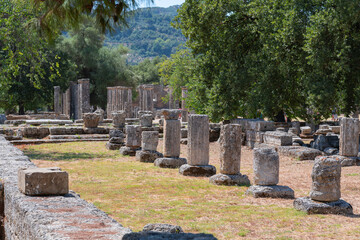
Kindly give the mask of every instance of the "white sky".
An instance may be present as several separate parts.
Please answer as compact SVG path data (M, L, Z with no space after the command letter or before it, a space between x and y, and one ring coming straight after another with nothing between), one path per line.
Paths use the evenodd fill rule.
M152 4L149 6L149 4L144 3L144 0L140 5L140 7L170 7L168 6L179 5L186 1L184 0L154 0L154 4Z

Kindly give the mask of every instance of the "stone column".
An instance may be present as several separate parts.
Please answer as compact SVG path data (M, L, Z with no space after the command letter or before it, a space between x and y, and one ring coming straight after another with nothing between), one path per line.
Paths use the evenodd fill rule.
M253 152L253 158L254 180L254 184L248 189L246 193L255 197L285 198L294 198L294 192L290 187L277 185L279 181L279 156L274 148L255 148Z
M90 80L88 79L79 79L78 82L78 87L79 105L79 117L82 117L82 114L91 112L90 105Z
M144 99L144 109L142 110L149 111L153 111L153 86L145 86L144 91L145 94Z
M250 185L250 181L246 175L240 175L241 150L241 126L237 124L228 124L221 126L220 143L220 174L213 175L210 179L210 183L218 185Z
M183 165L179 170L180 173L187 176L207 176L209 177L216 174L216 168L209 164L209 119L207 115L190 115L188 123L188 164Z
M60 86L54 86L54 110L55 114L61 114L62 110L62 106L61 91Z
M112 118L114 127L118 129L123 129L125 126L125 121L126 115L125 111L116 111L112 112Z
M297 198L294 202L295 209L303 211L309 214L353 214L353 209L351 205L344 200L340 199L341 195L340 179L341 177L341 163L336 157L332 156L321 156L316 158L314 163L313 170L311 175L312 179L312 188L310 194L310 198L308 197Z
M343 156L354 157L358 156L359 148L359 119L351 118L342 118L340 121L341 126L340 133L340 141L339 154Z
M158 158L164 157L162 156L164 155L158 152L157 153L158 139L159 135L158 131L146 131L142 132L142 150L137 151L136 154L136 160L140 161L141 162L148 162L152 163Z
M164 138L163 136L164 141L163 150L164 158L159 158L155 160L155 165L164 168L178 168L182 165L186 163L186 158L179 158L180 154L180 134L181 124L179 119L178 121L178 117L180 113L180 110L163 110L163 114L165 119L164 124Z
M182 107L182 122L187 122L188 120L188 110L186 106L186 102L187 94L188 91L186 87L182 87L182 105L181 103Z
M111 107L112 101L112 94L111 87L107 87L107 109L106 107L107 115L107 119L110 119L112 116L112 105Z
M79 117L79 113L78 112L79 108L78 93L78 84L77 84L74 82L70 82L70 93L71 97L70 116L71 119L79 119L83 117Z
M153 115L151 114L142 114L140 117L140 125L143 127L152 127L152 125Z
M64 112L62 112L70 118L71 110L71 92L69 87L65 92L64 94L65 96L65 105Z
M120 148L120 152L122 155L126 155L135 156L137 150L140 150L141 142L141 126L139 125L126 125L125 130L126 128L126 146Z
M124 144L124 135L122 131L118 129L112 129L109 134L110 136L109 142L106 144L106 148L109 150L119 150Z

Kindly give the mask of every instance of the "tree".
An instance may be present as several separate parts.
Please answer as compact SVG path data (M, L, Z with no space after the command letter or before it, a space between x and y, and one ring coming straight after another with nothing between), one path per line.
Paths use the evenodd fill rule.
M55 1L51 0L33 0L35 6L43 8L45 10L34 19L34 23L50 38L57 35L60 31L69 27L76 28L81 24L84 15L92 16L96 19L96 24L104 34L106 30L112 31L117 26L126 25L126 18L130 11L136 8L140 2L147 2L148 4L153 3L153 0L107 0L59 0Z
M53 85L65 85L67 80L66 72L61 70L72 68L71 63L65 61L53 51L51 51L49 46L38 34L27 27L27 24L30 19L38 14L39 9L34 9L33 6L26 1L17 1L3 0L0 8L1 12L0 21L0 49L1 53L0 58L0 107L7 109L15 109L17 106L21 115L27 110L36 110L38 107L50 104L53 100L47 96L52 96Z
M256 0L252 1L222 0L187 0L180 8L175 24L188 39L186 44L191 50L192 57L196 61L195 68L189 82L190 105L198 112L208 113L212 120L228 119L241 116L254 118L260 110L266 116L274 120L284 112L289 116L317 122L330 116L332 108L337 106L347 114L357 109L359 98L359 35L360 24L358 11L359 1L330 0L320 1L272 0L268 1Z

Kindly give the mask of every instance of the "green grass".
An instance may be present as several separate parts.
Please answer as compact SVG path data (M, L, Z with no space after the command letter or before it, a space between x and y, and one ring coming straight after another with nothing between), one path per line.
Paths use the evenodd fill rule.
M222 186L209 185L208 178L201 178L185 177L179 174L177 169L165 169L157 168L153 164L136 162L134 157L122 157L118 151L107 151L104 142L76 142L72 143L34 145L25 147L24 152L41 167L57 166L69 172L70 178L70 188L80 194L82 198L90 202L117 220L123 225L139 232L147 223L166 223L180 225L187 232L201 232L214 234L218 239L235 239L250 238L261 239L265 238L278 239L291 239L294 234L300 236L305 232L319 237L323 234L331 236L343 226L337 223L331 225L322 233L318 231L318 224L326 220L321 218L323 216L313 216L311 223L305 223L309 216L290 207L281 207L274 202L270 204L262 204L244 194L248 187ZM360 232L353 232L354 236L360 236Z

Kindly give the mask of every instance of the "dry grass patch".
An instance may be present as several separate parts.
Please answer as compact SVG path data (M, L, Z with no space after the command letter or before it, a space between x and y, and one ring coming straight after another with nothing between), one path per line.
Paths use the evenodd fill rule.
M293 200L275 199L257 199L244 195L247 187L234 187L216 186L209 184L208 178L185 177L178 174L178 169L162 169L155 167L151 164L136 162L134 157L123 157L116 151L107 151L104 142L80 142L76 143L48 144L19 147L40 167L58 166L70 173L70 188L79 193L81 197L94 204L125 226L139 232L145 224L158 222L181 225L186 232L202 232L214 234L219 239L351 239L360 238L360 231L358 214L353 217L339 216L306 215L293 209L292 204ZM281 156L280 171L280 184L289 186L294 189L297 197L308 195L310 189L312 161L299 161ZM342 188L343 198L353 205L355 214L359 213L360 205L359 199L360 181L359 167L342 168ZM252 181L252 151L244 148L242 152L241 172L248 175ZM211 143L210 150L210 163L219 168L218 143ZM186 146L182 146L182 156L186 157Z

